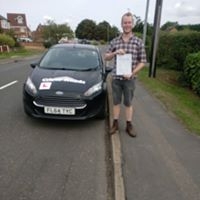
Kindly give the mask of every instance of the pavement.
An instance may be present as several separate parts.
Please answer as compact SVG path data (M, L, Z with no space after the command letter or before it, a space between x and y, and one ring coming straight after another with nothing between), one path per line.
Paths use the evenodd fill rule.
M137 79L136 86L135 96L133 101L134 113L133 119L134 129L137 133L137 138L132 138L125 133L125 115L123 106L122 106L119 123L120 131L111 136L113 166L114 182L114 190L115 200L170 200L174 199L179 200L200 200L200 175L199 171L200 161L200 137L188 131L184 126L164 105L145 90L145 89ZM110 77L108 77L109 110L110 114L109 123L111 127L112 124L113 117L112 110L112 91L110 83Z

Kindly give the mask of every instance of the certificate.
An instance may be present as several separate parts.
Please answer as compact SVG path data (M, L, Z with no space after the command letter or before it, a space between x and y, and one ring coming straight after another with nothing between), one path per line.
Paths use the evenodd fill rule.
M116 74L119 75L128 75L132 74L132 55L130 54L125 54L123 55L117 55L116 66Z

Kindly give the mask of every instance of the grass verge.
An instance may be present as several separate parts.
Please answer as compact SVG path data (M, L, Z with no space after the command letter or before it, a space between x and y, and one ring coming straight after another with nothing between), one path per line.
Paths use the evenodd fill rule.
M18 48L14 51L7 52L1 53L0 54L0 59L7 59L17 57L24 57L34 55L39 54L45 51L44 50L43 48L31 48L21 47L19 48Z
M139 77L138 77L140 81L148 91L149 91L165 105L168 110L172 111L189 130L199 135L200 135L200 97L196 95L190 90L186 88L181 87L177 80L179 76L179 72L171 70L161 69L157 69L156 78L149 78L148 75L148 68L146 68L140 72Z

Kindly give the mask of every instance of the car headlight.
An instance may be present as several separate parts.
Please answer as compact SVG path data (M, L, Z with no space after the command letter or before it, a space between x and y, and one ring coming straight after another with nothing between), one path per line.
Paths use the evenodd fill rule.
M29 76L26 82L26 88L30 93L34 95L37 94L37 90L35 86L30 78Z
M87 90L84 94L86 96L90 96L99 91L102 90L102 82L100 82L96 84Z

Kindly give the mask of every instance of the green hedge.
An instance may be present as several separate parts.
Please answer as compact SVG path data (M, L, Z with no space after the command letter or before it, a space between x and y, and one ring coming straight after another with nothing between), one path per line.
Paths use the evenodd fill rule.
M194 53L199 51L200 49L200 32L188 31L180 31L178 32L171 33L167 32L161 32L159 42L156 63L158 67L164 67L177 70L179 71L183 71L183 67L186 56L190 53Z
M200 95L200 51L197 53L189 54L186 58L186 59L184 63L184 67L183 74L185 78L185 79L191 88L199 95Z
M15 43L14 39L10 36L5 34L0 34L0 45L8 45L10 47L14 47Z

